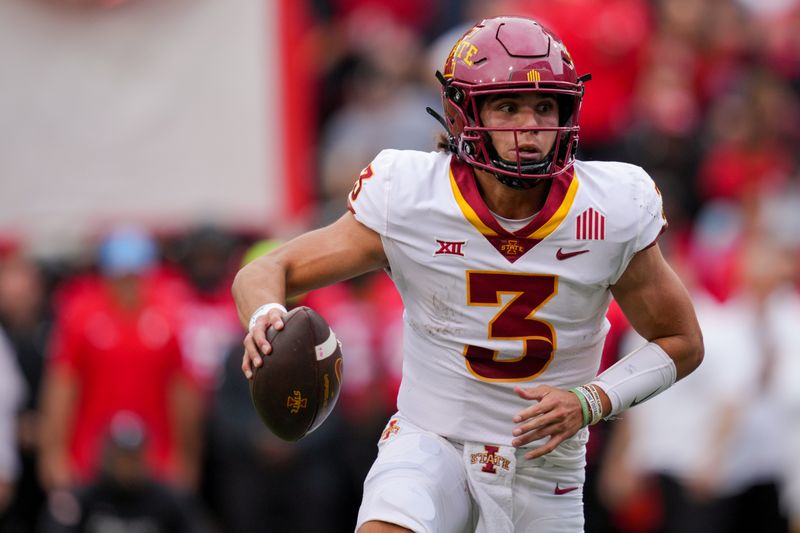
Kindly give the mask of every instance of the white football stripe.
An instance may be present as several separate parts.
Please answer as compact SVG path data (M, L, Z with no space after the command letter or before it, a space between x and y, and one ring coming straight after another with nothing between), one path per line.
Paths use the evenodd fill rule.
M315 346L316 357L318 361L326 358L333 354L336 349L337 345L337 340L335 335L333 331L329 328L330 333L328 338L321 344Z

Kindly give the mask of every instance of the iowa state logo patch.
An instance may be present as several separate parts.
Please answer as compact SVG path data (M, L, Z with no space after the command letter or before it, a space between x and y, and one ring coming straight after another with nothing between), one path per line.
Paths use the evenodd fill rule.
M510 459L498 454L499 446L485 445L484 448L485 451L471 454L470 459L471 464L482 464L481 472L496 474L498 467L508 471L510 464Z

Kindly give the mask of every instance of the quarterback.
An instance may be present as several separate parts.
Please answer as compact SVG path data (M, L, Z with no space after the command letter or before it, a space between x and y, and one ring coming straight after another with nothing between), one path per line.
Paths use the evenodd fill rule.
M357 529L363 533L385 531L444 532L574 532L583 530L582 494L588 426L659 394L697 367L704 354L701 335L688 294L661 254L656 240L666 226L660 194L644 169L623 163L577 161L578 121L586 76L578 76L569 52L557 36L530 19L503 17L482 21L456 42L438 78L442 85L443 117L430 110L447 129L438 152L383 150L361 174L348 198L348 211L335 223L298 237L241 270L232 286L241 321L248 327L242 368L247 378L271 351L264 332L270 327L281 329L286 297L383 267L389 273L404 301L403 375L396 412L378 439L379 454L365 482ZM605 314L612 296L647 343L598 376L601 351L608 326Z

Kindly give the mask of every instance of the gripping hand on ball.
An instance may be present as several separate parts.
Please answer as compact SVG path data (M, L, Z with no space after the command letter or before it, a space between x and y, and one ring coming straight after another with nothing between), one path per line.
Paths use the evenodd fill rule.
M263 362L262 357L270 355L271 347L265 334L270 327L280 331L284 326L283 318L287 311L281 304L267 304L254 312L250 321L249 331L243 340L244 350L242 365L242 370L247 379L252 379L254 368L262 366Z

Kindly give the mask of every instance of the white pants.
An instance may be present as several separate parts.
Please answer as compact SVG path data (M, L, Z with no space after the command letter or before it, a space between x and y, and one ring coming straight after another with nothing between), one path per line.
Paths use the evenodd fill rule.
M364 495L358 517L357 528L369 520L379 520L399 525L418 533L574 533L583 531L582 490L585 476L583 467L566 467L548 462L547 456L533 461L524 460L525 450L482 443L454 442L415 426L398 414L390 420L379 440L379 454L365 480Z

